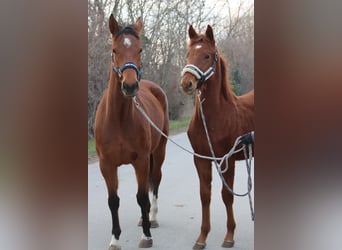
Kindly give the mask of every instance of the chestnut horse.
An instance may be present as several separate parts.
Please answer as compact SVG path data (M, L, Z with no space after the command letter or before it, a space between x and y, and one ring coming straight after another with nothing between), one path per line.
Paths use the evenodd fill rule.
M156 219L158 190L162 175L161 168L165 155L166 139L159 134L144 118L134 105L133 98L137 100L154 122L162 129L164 133L168 134L168 111L166 95L158 85L150 81L140 80L142 67L140 55L142 50L140 39L142 24L140 17L133 26L121 27L111 14L109 20L109 26L112 37L112 67L110 71L110 76L108 89L104 93L96 114L95 127L95 136L96 146L101 172L105 180L108 191L108 203L112 217L112 238L109 249L114 250L120 249L119 238L121 232L118 213L119 203L118 190L118 167L123 164L132 164L135 170L138 187L136 198L141 210L141 215L143 234L139 246L143 248L152 247L152 239L150 227L157 227L158 223ZM149 187L153 193L152 207L149 198Z
M232 91L228 76L228 67L226 62L216 47L212 28L208 24L205 34L198 34L191 25L188 31L190 39L188 46L187 59L187 64L182 73L181 85L184 92L191 94L197 90L201 98L206 122L215 157L221 157L227 153L232 147L237 137L254 130L254 90L242 96L236 96ZM210 228L210 212L212 169L212 161L194 156L194 161L199 178L200 186L200 195L202 207L202 219L201 230L193 249L204 249L206 245L206 241ZM187 133L194 151L199 154L210 156L212 155L208 145L203 123L201 117L199 101L196 98L195 111L190 123ZM233 247L234 243L234 232L236 226L233 213L233 195L222 185L222 198L226 208L227 218L227 228L222 247ZM231 189L233 190L235 166L235 161L244 159L244 155L242 151L231 156L228 161L228 171L222 174L225 180Z

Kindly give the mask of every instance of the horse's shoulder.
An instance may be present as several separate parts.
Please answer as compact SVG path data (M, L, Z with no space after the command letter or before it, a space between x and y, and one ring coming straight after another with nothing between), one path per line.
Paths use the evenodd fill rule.
M104 92L102 97L98 105L95 118L95 122L98 118L99 120L102 116L101 114L104 112L107 98L108 98L108 90L107 88Z
M152 91L159 91L163 92L162 88L156 83L153 82L148 80L141 80L141 86L146 89L148 89Z

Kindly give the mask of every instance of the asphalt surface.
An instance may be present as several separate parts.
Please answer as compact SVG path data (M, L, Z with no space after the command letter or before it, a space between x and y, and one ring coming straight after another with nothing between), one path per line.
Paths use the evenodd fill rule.
M181 250L191 250L194 243L200 231L201 217L201 209L198 177L194 165L192 155L182 150L172 143L168 141L166 156L163 166L163 175L159 191L158 205L159 209L157 217L160 227L151 229L153 240L153 249L164 250L168 249ZM107 250L111 237L111 222L110 211L107 204L107 193L105 183L100 171L98 162L88 165L88 250ZM120 244L123 250L139 249L138 244L142 234L142 228L137 226L140 215L140 208L136 201L137 186L133 167L129 165L124 165L119 168L119 187L118 194L120 198L119 218L122 232L120 238ZM222 249L221 245L226 231L226 217L225 208L221 196L221 181L213 166L212 198L211 203L211 231L207 239L207 250ZM254 223L251 219L248 197L235 197L234 204L234 213L237 226L235 232L235 245L233 249L254 249ZM234 190L239 193L244 193L247 189L247 176L245 162L240 160L236 165ZM187 148L192 149L185 132L171 137L178 143ZM252 177L254 177L254 159L252 165ZM252 195L254 203L254 185Z

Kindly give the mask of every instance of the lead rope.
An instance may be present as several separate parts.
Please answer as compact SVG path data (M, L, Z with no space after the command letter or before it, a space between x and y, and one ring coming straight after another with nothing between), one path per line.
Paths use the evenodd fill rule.
M200 158L214 161L217 170L222 181L224 185L228 190L228 191L234 195L242 197L248 195L249 195L252 218L254 222L254 214L251 197L250 193L252 188L252 182L250 174L250 168L252 157L252 151L250 146L250 157L249 161L246 160L246 164L250 164L247 166L248 178L248 190L246 193L242 194L235 193L228 185L225 181L222 175L224 173L228 170L228 161L229 157L235 153L239 152L242 150L246 151L246 146L244 145L240 148L236 150L235 149L240 143L241 135L236 139L234 145L231 149L227 154L220 158L214 156L213 151L212 152L213 156L211 157L203 155L193 152L182 146L176 142L163 132L151 119L146 113L137 100L136 96L134 96L133 101L136 107L148 122L165 138L173 143L180 148L192 155ZM203 122L205 127L207 137L209 145L212 148L205 121L204 116L202 109L202 104L200 98L201 93L198 89L198 95L200 106L201 113ZM223 170L221 170L222 163L226 161L226 168ZM246 153L244 157L246 158Z
M248 179L248 187L252 188L252 181L250 177L251 166L252 156L252 144L250 144L248 145L249 153L249 157L247 160L247 155L246 148L244 148L244 153L246 164L246 166L249 178ZM248 194L249 202L250 206L251 214L252 221L254 221L254 212L252 200L250 191Z
M254 211L250 192L251 192L252 187L252 183L250 169L251 171L251 165L252 151L251 144L249 144L249 159L247 158L246 147L243 147L244 154L246 162L246 166L248 175L248 182L247 187L248 191L247 192L243 194L239 194L233 191L229 186L225 180L222 174L228 170L228 156L226 159L226 167L222 172L221 167L222 166L216 162L218 161L214 160L215 167L220 177L222 182L228 191L232 194L236 196L242 197L248 195L251 212L251 217L253 222L254 220ZM202 121L205 131L209 147L213 158L216 158L211 142L204 115L202 104L205 100L201 101L201 92L199 89L197 95L198 98L200 110Z

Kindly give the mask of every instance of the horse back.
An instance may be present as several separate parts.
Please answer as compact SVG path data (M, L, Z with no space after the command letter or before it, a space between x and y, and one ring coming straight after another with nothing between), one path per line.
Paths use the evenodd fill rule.
M238 99L241 103L242 105L247 107L251 109L254 109L254 89L250 91L245 94L238 97Z
M254 109L254 89L247 93L238 97L238 104L239 102L238 109L239 107L238 112L239 114L237 118L239 121L241 129L242 129L240 133L244 133L252 131L254 131L255 114Z
M144 97L146 96L147 98L144 98L142 101L149 101L154 102L154 99L156 99L161 106L163 110L164 114L165 112L167 116L168 114L168 104L166 95L160 86L153 82L148 80L141 80L141 85L140 83L141 89L141 93ZM149 95L154 98L149 98L148 97Z

